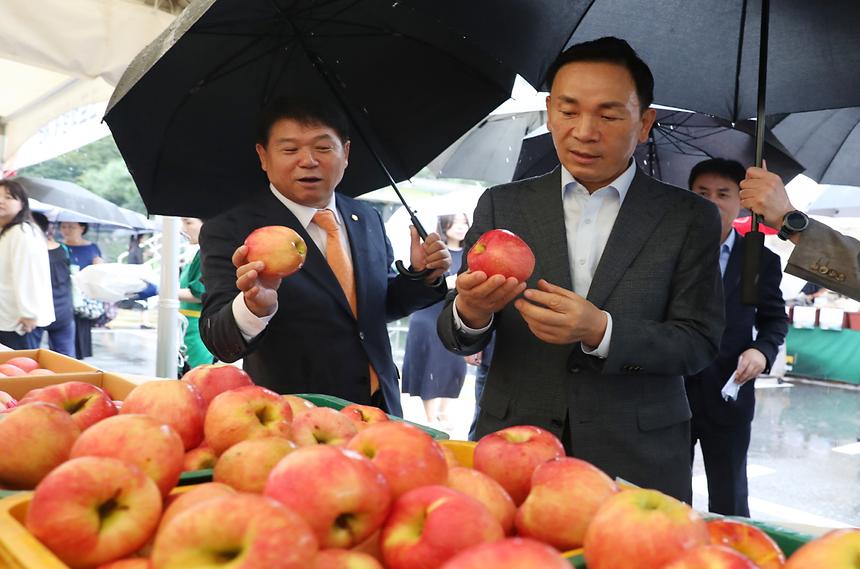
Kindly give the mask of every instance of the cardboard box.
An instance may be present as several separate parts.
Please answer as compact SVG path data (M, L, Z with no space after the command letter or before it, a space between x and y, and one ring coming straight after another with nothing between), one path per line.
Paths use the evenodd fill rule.
M96 367L70 357L52 351L47 349L36 349L34 350L18 350L4 351L0 352L0 364L4 363L13 358L18 357L28 357L37 361L40 367L54 372L58 374L63 373L72 373L95 372L99 371Z
M123 400L137 384L131 378L119 374L99 372L66 373L44 376L20 376L12 378L0 378L0 391L4 391L19 401L25 394L32 390L71 381L79 381L102 387L114 400Z

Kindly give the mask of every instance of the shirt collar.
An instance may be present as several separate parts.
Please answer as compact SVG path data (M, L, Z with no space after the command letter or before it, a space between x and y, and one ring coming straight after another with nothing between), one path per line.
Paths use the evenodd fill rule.
M630 164L626 170L608 185L603 188L599 188L598 191L608 187L614 188L618 193L620 198L619 202L622 204L635 176L636 170L636 162L632 158ZM563 165L561 171L562 192L564 193L566 187L572 183L584 188Z
M313 220L314 216L318 210L318 208L303 205L289 199L280 192L270 183L270 190L277 199L294 214L301 224L303 228L307 229ZM334 214L335 219L340 227L342 225L342 221L336 206L336 192L333 192L329 203L323 209L330 209Z
M727 245L730 252L732 250L736 239L736 232L733 228L729 234L729 235L726 239L721 246Z

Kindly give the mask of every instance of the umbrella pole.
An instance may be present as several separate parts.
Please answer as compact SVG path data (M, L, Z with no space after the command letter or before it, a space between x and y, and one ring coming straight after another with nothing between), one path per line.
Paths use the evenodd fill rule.
M764 241L764 234L759 230L760 216L752 213L751 224L751 230L744 238L744 260L742 268L741 291L742 302L747 305L757 305L759 295L758 286L761 257ZM761 0L761 18L759 56L758 83L757 116L755 147L755 163L758 168L762 166L765 131L766 99L767 65L769 18L769 0Z
M157 336L156 377L176 379L178 374L179 341L178 334L178 307L179 244L180 222L179 218L164 216L163 221L163 228L161 248L161 273L159 293Z

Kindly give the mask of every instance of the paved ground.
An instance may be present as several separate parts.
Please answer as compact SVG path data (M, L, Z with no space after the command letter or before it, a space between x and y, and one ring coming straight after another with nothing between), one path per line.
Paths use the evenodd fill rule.
M757 382L757 407L749 456L750 504L753 517L759 519L785 521L813 526L834 527L849 525L860 526L860 390L802 383L778 383L776 379L764 379ZM140 328L140 313L123 316L118 324L124 328L115 330L94 330L94 357L86 360L102 369L147 375L155 375L156 330ZM470 373L458 400L453 401L450 409L452 438L465 440L474 407L474 377ZM694 506L701 510L707 509L707 494L703 467L698 456L694 468ZM420 399L403 396L403 408L407 419L427 424Z

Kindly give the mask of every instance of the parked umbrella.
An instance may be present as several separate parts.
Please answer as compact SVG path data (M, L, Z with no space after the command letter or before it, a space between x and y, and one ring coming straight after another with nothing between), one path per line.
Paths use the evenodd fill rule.
M831 185L833 186L825 186L824 192L811 204L807 210L809 214L833 217L860 217L860 187Z
M29 197L49 206L55 206L67 212L82 214L85 219L93 219L95 223L104 223L128 228L127 220L120 207L74 183L57 180L20 176L15 178L23 186Z
M638 146L634 156L645 172L667 183L687 188L689 174L694 165L703 160L716 157L736 160L745 166L753 165L755 158L755 121L744 121L733 126L728 121L702 114L668 109L657 109L657 118L648 141ZM513 179L518 180L543 174L558 166L559 162L549 133L544 129L523 141L522 150L518 158ZM771 133L766 132L764 156L771 170L778 173L787 181L802 172L803 168Z
M780 118L772 128L774 134L806 168L805 175L822 184L860 186L860 107L794 113Z

